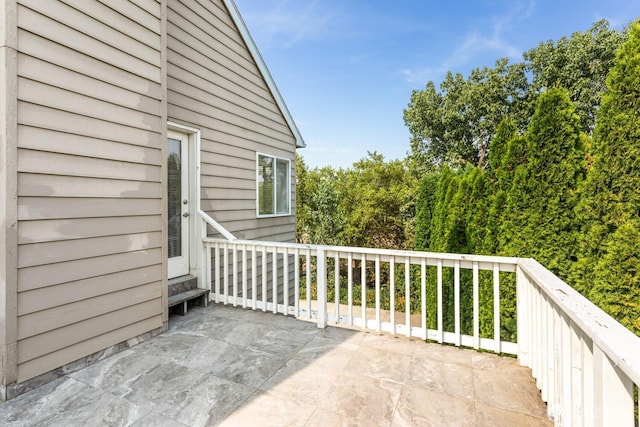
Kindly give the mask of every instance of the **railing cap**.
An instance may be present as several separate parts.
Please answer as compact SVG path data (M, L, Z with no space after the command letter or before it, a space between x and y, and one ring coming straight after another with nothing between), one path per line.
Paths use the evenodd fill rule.
M522 272L527 275L542 292L546 295L580 328L583 333L592 339L594 344L598 346L636 385L640 384L640 338L559 278L534 259L519 259L518 264Z

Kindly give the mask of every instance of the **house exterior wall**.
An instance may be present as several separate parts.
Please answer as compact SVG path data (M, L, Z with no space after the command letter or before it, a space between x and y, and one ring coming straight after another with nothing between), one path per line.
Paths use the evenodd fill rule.
M295 138L238 30L222 0L169 0L167 12L167 56L168 120L201 130L201 208L238 238L295 242ZM267 154L291 160L291 215L267 218L256 218L256 152Z
M0 400L7 399L9 387L24 390L23 384L44 382L65 365L75 364L126 341L162 330L167 320L167 243L166 150L167 122L200 130L201 188L202 208L239 238L284 241L295 241L295 137L277 102L222 0L58 0L3 0L0 17ZM258 152L291 160L291 215L269 218L256 218L256 156Z
M24 381L131 338L161 327L166 306L163 295L166 282L164 271L163 178L162 162L166 119L163 115L162 98L161 3L155 0L107 1L65 0L61 1L19 0L17 6L17 244L17 382Z

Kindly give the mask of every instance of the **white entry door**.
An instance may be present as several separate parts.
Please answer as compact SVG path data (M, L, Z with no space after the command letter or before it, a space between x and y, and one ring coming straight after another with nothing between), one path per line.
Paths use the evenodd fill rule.
M189 225L190 221L189 176L189 139L187 134L172 131L168 131L167 168L168 172L167 189L168 211L168 277L173 278L189 274Z

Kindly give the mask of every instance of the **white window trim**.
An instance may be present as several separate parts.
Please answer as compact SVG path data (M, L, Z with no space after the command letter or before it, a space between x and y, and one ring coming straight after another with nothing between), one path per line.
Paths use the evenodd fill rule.
M256 214L257 218L267 218L291 216L292 208L291 194L292 176L292 169L291 171L292 160L270 154L260 152L256 152L256 167L255 165L256 175L255 179L256 183ZM260 175L259 170L259 162L260 156L273 158L274 162L274 185L273 198L274 214L260 214L260 187L259 189L260 184L259 179ZM288 202L288 209L287 213L277 213L277 207L276 205L277 199L276 195L278 190L276 189L277 181L275 177L278 160L287 162L288 172L287 198Z

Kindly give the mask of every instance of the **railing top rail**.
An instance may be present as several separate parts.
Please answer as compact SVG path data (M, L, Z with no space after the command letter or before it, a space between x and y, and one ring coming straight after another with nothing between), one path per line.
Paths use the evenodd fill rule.
M203 220L217 231L222 235L229 241L235 241L238 239L234 235L221 225L205 212L203 210L199 210L198 213Z
M308 244L259 241L253 240L236 240L230 241L223 239L207 237L201 240L205 243L223 243L239 245L257 245L273 247L306 250L310 250L315 253L319 249L328 252L351 253L392 256L410 258L421 258L440 259L444 260L504 264L516 266L519 258L509 257L463 254L443 253L401 250L370 248Z
M630 331L539 263L533 259L519 259L518 264L522 271L579 327L585 335L589 336L608 356L636 385L640 385L640 338Z

